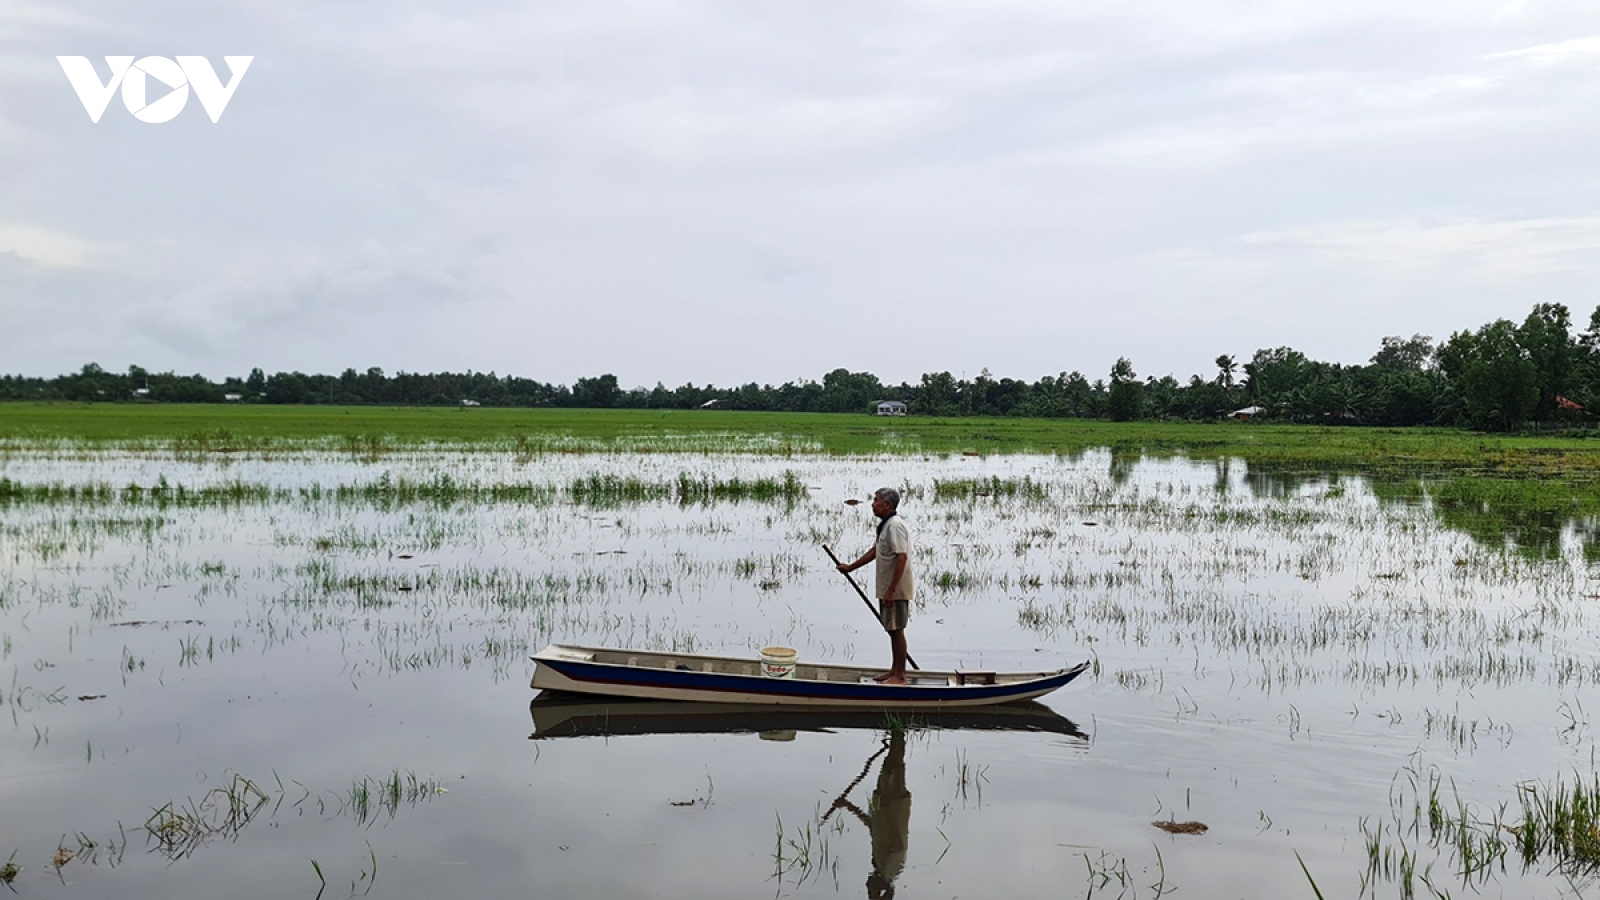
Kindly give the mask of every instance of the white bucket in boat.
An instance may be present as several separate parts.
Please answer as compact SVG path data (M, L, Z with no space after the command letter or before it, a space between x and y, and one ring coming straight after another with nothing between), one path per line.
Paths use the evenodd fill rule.
M768 647L761 650L761 671L764 676L776 678L793 678L797 659L797 653L794 649L783 647Z

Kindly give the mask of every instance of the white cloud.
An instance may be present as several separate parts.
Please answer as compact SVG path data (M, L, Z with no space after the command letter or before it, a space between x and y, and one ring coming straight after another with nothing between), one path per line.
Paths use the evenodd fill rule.
M32 36L64 28L81 28L94 27L96 19L62 8L61 4L42 4L19 0L10 0L0 8L0 41Z
M1246 244L1302 248L1323 261L1412 270L1448 268L1452 277L1489 277L1505 281L1579 270L1600 275L1600 216L1499 221L1465 220L1339 223L1308 229L1250 234L1241 239Z
M0 330L0 358L43 374L138 351L140 365L232 373L240 360L309 370L479 368L563 381L608 370L640 383L783 381L846 365L897 380L943 369L1026 377L1073 368L1102 374L1117 355L1134 355L1144 372L1204 367L1217 354L1286 343L1332 359L1365 359L1383 333L1447 332L1589 291L1597 257L1596 78L1582 62L1597 58L1600 7L1590 2L1451 2L1152 0L1089 7L1038 0L810 5L576 2L360 5L308 3L122 7L68 0L60 17L34 5L0 20L0 276L10 329ZM213 126L196 108L159 127L119 114L91 126L54 61L54 53L243 53L258 59L223 122ZM855 330L864 309L905 324L894 348L869 354ZM1328 307L1364 312L1327 326Z
M1542 64L1561 63L1600 56L1600 36L1590 37L1540 45L1517 50L1490 54L1484 59L1519 59Z
M64 232L35 226L19 225L0 225L0 254L11 255L34 265L49 269L102 268L112 258L126 253L126 244L90 241Z

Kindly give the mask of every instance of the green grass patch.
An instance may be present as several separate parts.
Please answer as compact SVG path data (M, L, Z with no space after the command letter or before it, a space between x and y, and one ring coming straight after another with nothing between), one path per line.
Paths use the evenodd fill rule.
M1123 423L1070 419L898 417L845 414L654 410L581 410L179 405L0 403L0 447L13 450L52 444L119 447L197 455L325 450L366 458L425 445L508 452L530 457L546 453L597 452L730 452L764 454L905 454L1078 453L1097 448L1204 459L1234 457L1264 466L1303 471L1341 469L1388 473L1448 470L1487 477L1545 475L1594 480L1600 471L1600 442L1585 435L1489 435L1449 429L1334 428L1254 423Z

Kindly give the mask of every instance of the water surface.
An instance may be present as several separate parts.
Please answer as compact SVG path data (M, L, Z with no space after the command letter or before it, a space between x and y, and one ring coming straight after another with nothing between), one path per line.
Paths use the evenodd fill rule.
M1326 896L1401 896L1403 879L1369 869L1373 854L1409 854L1415 873L1450 895L1567 896L1573 888L1552 862L1464 876L1458 855L1413 825L1412 794L1435 783L1482 818L1519 797L1519 786L1592 771L1591 689L1600 672L1586 522L1544 521L1538 550L1417 495L1349 475L1285 478L1243 465L1093 452L1072 456L822 458L648 453L531 455L422 450L357 458L336 454L222 460L112 451L12 453L0 469L13 486L0 508L0 632L3 636L0 856L15 850L20 893L255 897L442 894L707 897L881 895L889 883L900 896L1310 896L1305 866ZM744 655L780 643L815 661L886 664L887 642L820 548L856 555L872 538L868 493L884 483L905 490L921 593L908 637L923 666L1041 670L1092 659L1092 672L1044 702L1047 719L1001 726L904 720L659 724L619 710L616 725L541 734L527 655L552 641ZM1204 822L1204 834L1170 835L1157 821Z

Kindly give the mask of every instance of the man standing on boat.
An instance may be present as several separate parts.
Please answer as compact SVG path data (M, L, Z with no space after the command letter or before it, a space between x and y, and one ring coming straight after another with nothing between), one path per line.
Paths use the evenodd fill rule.
M914 585L910 555L909 532L897 512L900 495L895 489L885 487L875 491L872 502L872 511L878 519L876 542L872 548L852 563L838 565L839 571L847 574L876 559L876 593L879 603L879 618L890 638L892 654L891 670L874 678L884 684L906 684L907 644L904 630L909 622Z

